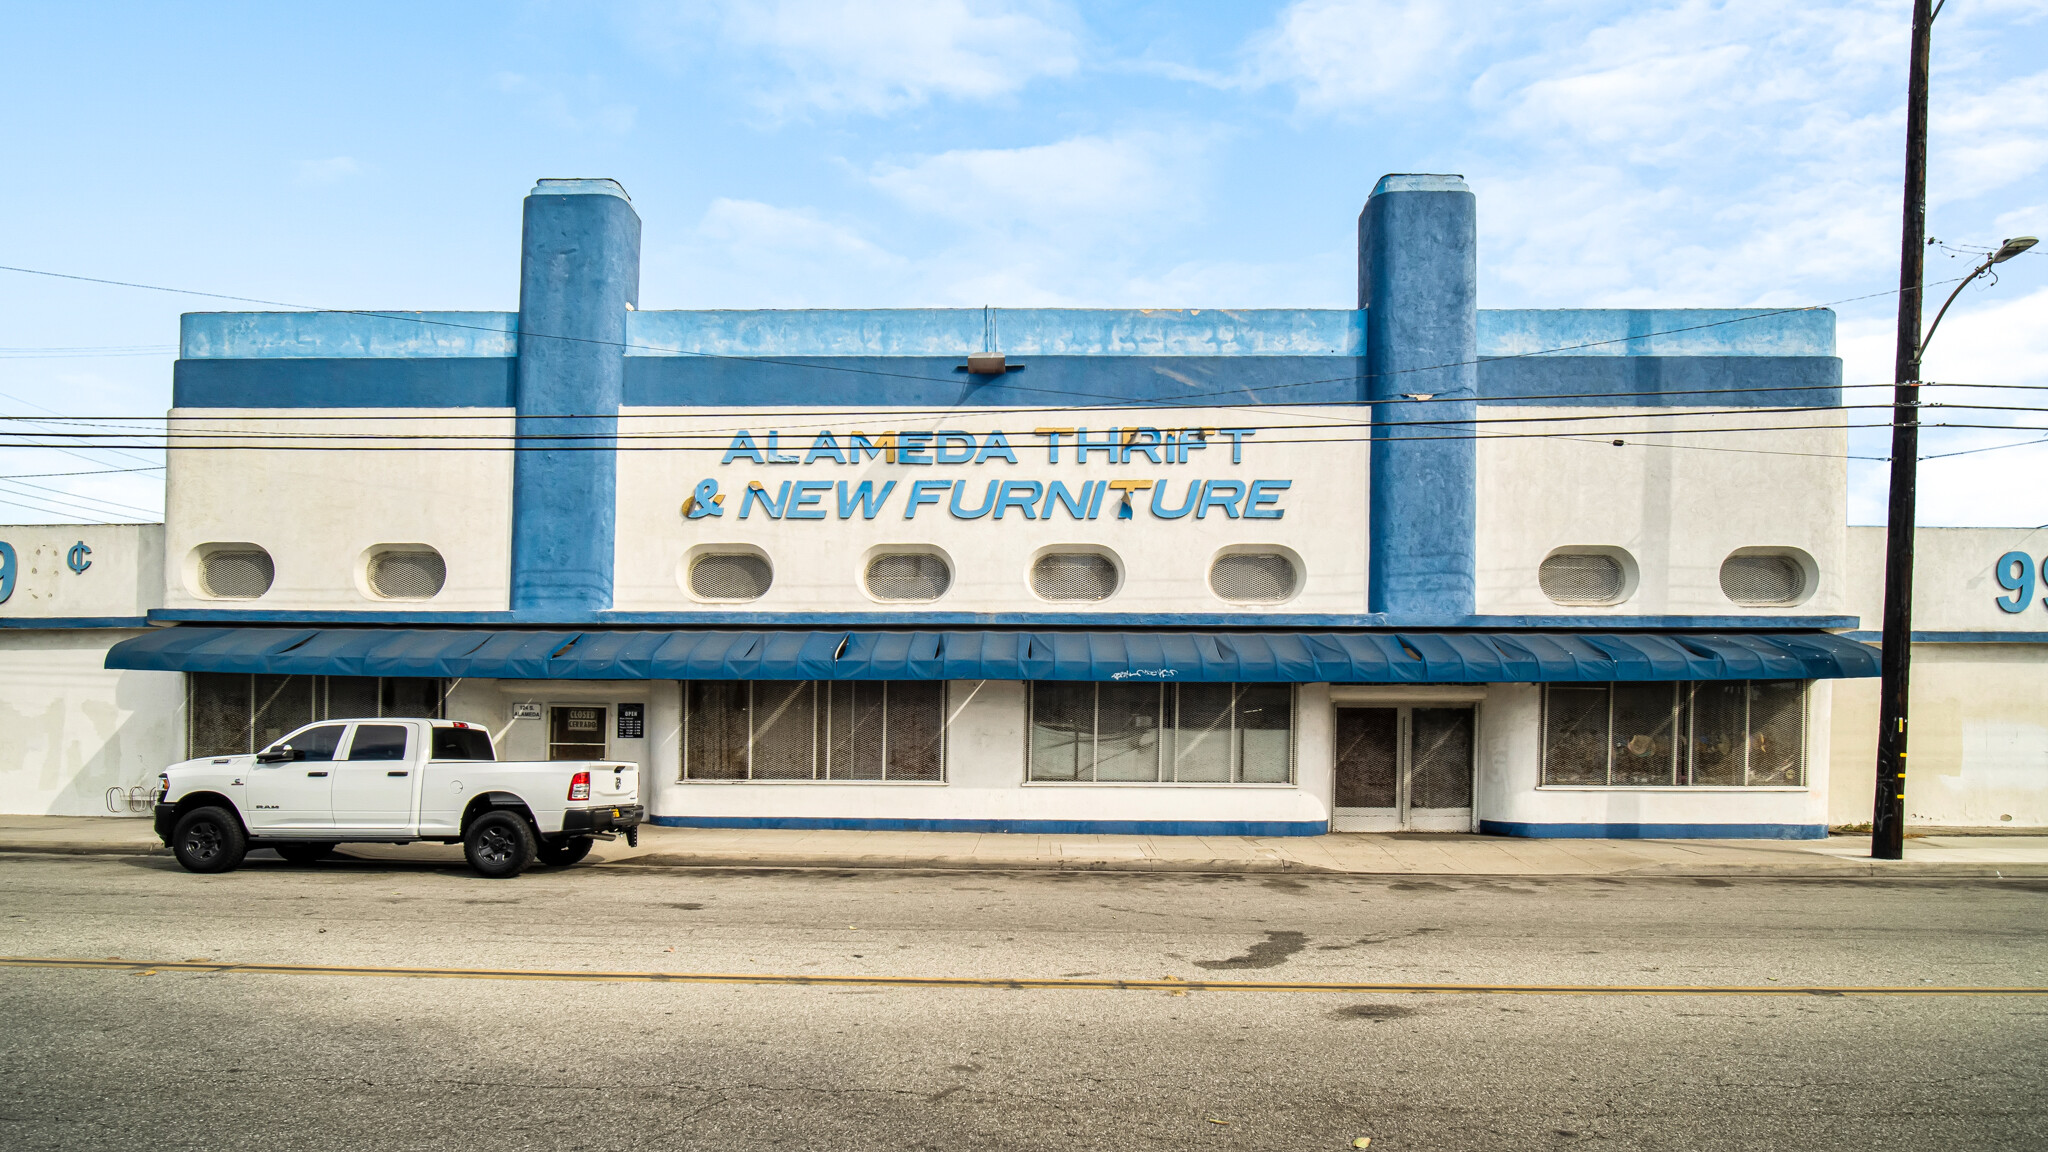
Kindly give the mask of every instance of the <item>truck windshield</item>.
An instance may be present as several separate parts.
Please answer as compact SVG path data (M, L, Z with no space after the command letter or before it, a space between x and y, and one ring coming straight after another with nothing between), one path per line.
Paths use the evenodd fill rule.
M431 759L440 760L461 760L492 761L494 757L489 735L481 729L464 729L435 727L433 731Z

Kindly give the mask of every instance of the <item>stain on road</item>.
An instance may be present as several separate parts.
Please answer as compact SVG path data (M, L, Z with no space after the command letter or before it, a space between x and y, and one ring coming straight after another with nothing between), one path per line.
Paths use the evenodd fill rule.
M1342 1007L1331 1012L1330 1016L1335 1019L1360 1019L1378 1022L1408 1018L1420 1014L1421 1010L1413 1007L1385 1004L1358 1004Z
M1267 931L1265 940L1250 947L1244 954L1220 960L1194 961L1195 966L1208 970L1230 970L1263 969L1277 967L1306 947L1308 938L1304 933L1293 931Z

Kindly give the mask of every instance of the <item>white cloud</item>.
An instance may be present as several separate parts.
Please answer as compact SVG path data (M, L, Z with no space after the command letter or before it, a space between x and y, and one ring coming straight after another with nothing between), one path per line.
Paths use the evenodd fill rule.
M1039 229L1112 228L1129 232L1148 232L1158 219L1183 219L1197 198L1193 190L1202 161L1203 141L1190 136L1133 131L1113 136L1080 136L1048 144L1006 149L951 150L907 166L882 166L871 179L879 189L910 208L972 226L998 229L1021 225Z
M1075 17L1055 4L997 0L773 0L722 4L716 18L720 38L728 45L766 54L784 75L783 81L761 99L778 112L805 105L825 110L885 113L941 97L980 100L1008 95L1038 77L1071 75L1080 64Z
M1472 42L1478 30L1490 23L1488 6L1447 4L1437 0L1300 0L1286 8L1271 27L1253 38L1249 45L1250 70L1239 82L1251 85L1282 84L1293 87L1302 107L1321 110L1350 108L1394 97L1434 96L1451 76L1456 59Z
M739 250L761 254L794 255L821 255L866 262L876 265L901 265L901 258L878 247L849 228L830 223L809 212L778 207L757 201L722 198L712 201L698 228L706 239Z
M298 182L307 185L325 185L335 183L361 171L359 164L349 156L337 156L331 158L301 161L298 167Z

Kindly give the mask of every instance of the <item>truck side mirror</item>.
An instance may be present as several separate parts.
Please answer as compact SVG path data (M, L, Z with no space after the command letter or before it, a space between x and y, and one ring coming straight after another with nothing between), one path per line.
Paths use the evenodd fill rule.
M262 752L257 755L256 760L260 763L274 763L301 760L304 754L288 745L284 745L275 749Z

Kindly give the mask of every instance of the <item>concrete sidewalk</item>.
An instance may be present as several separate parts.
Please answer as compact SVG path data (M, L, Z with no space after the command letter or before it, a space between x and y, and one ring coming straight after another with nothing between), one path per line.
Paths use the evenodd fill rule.
M620 841L598 844L591 862L616 867L831 868L1502 876L1742 876L1826 877L1881 876L2048 876L2048 836L1930 834L1909 839L1904 861L1869 860L1867 836L1846 836L1820 841L1689 840L1535 840L1459 834L1350 834L1270 838L648 828L635 849ZM145 818L0 816L0 853L119 855L167 854ZM459 863L460 847L432 844L350 847L342 851L355 858Z

